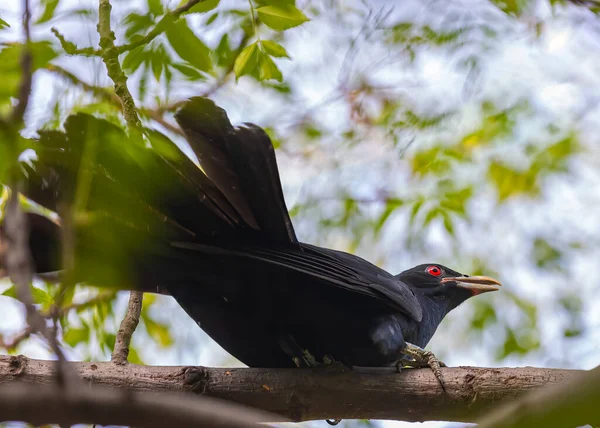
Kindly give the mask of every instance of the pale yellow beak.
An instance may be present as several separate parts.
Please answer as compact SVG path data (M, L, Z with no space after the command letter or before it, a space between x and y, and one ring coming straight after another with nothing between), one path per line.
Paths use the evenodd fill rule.
M502 285L498 280L487 276L466 276L462 277L451 277L443 278L440 283L455 282L457 287L458 287L470 290L474 294L479 294L494 291L498 291Z

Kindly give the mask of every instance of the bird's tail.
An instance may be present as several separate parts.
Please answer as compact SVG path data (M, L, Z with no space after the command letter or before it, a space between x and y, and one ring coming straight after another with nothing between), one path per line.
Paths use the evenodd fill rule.
M202 167L198 167L170 139L155 131L147 131L145 138L126 135L119 126L86 114L71 115L64 124L64 131L40 131L40 137L32 145L37 157L22 164L25 197L62 216L61 222L72 225L70 244L75 253L76 278L98 285L132 286L143 289L153 289L163 281L177 276L175 255L170 244L172 240L211 243L268 241L281 245L293 245L297 243L284 201L272 144L265 132L252 124L234 129L223 110L206 98L192 98L175 116ZM30 212L30 246L36 272L58 271L63 268L60 223ZM5 236L0 226L0 240Z

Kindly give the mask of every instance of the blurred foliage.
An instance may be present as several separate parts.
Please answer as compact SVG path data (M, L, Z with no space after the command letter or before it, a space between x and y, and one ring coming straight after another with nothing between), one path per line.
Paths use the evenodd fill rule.
M142 150L150 146L167 159L175 160L179 154L171 140L183 147L171 116L179 101L190 95L222 96L227 108L244 120L256 120L267 130L279 152L283 178L305 184L290 211L304 240L358 252L377 263L397 262L399 267L431 257L470 274L498 272L507 288L492 299L485 297L470 302L459 334L482 338L486 329L498 332L489 353L499 360L527 355L547 346L540 331L540 311L532 294L522 291L511 275L511 265L496 266L496 244L486 237L490 227L481 224L481 204L485 202L488 222L516 207L529 207L549 196L548 184L555 178L575 175L573 164L588 155L590 145L576 120L542 114L531 94L484 91L481 80L494 56L517 40L526 39L539 50L553 23L596 13L595 7L554 0L536 8L532 0L454 3L431 1L424 13L415 14L415 4L384 4L381 9L359 2L271 0L239 1L212 0L200 2L176 20L171 13L176 5L168 1L113 2L113 21L121 61L147 132L148 141L136 140L126 134L119 103L89 40L96 40L96 3L89 1L74 4L57 0L34 2L34 102L19 144L21 149L35 149L40 157L47 156L29 137L34 135L64 151L74 141L86 143L73 151L79 156L93 144L87 155L104 159L105 178L118 173L118 165L110 163L109 151L116 150L142 171L157 160ZM108 355L114 342L116 328L115 295L79 285L67 298L61 297L59 312L63 341L90 359ZM537 274L569 281L568 254L587 250L549 229L522 231L515 226L503 232L521 234L525 255L520 261ZM0 115L5 116L14 103L21 78L19 59L23 50L17 15L0 8ZM147 225L157 220L126 197L132 189L149 190L141 182L141 177L120 177L132 185L124 190L83 183L79 189L69 189L75 201L93 191L114 202L113 216ZM561 335L570 341L585 336L587 325L581 314L587 304L574 292L558 292L551 306L563 315ZM161 347L174 346L173 327L152 317L155 299L146 296L141 320L149 337ZM49 313L57 299L50 286L36 284L34 295L42 310ZM73 113L97 131L70 129L64 120ZM118 245L106 238L104 252L112 261L119 259ZM102 221L82 202L81 221ZM451 103L448 85L461 86L460 95ZM7 180L8 162L0 161L0 182ZM141 349L134 348L129 359L138 362L145 358ZM0 143L0 160L8 159L5 145ZM386 244L390 254L385 258L376 251ZM177 188L173 181L166 181L161 188ZM451 64L451 69L440 68L439 62ZM546 7L546 16L535 12Z

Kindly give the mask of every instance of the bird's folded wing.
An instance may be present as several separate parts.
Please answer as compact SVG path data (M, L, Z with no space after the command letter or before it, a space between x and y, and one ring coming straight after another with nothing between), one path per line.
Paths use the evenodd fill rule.
M359 257L350 254L301 243L301 251L293 248L257 247L224 247L188 242L172 242L174 247L192 250L208 254L220 254L224 256L249 258L280 266L300 272L334 286L381 300L386 304L404 313L414 320L421 321L422 317L422 309L419 302L413 292L407 285L380 268Z

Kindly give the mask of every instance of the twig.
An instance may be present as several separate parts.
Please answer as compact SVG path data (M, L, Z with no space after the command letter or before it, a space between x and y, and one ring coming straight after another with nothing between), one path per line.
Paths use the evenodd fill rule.
M72 84L78 86L99 98L115 105L121 108L122 106L120 98L112 91L107 88L98 86L92 85L82 80L74 74L63 68L52 64L46 66L47 70L56 74L66 79ZM158 123L170 131L179 135L184 135L180 128L170 123L165 119L162 116L167 109L158 109L154 110L145 108L139 108L139 114Z
M69 41L54 27L50 29L51 31L59 41L59 42L66 53L70 55L98 56L101 54L101 50L97 50L93 48L89 47L83 48L78 48L74 43Z
M165 14L158 23L148 34L137 41L132 43L116 47L119 54L129 51L141 46L149 43L160 34L165 31L168 25L178 20L181 16L183 14L189 11L193 6L207 0L189 0L187 3Z
M82 311L94 306L99 303L113 299L116 295L116 292L112 291L106 291L84 302L67 305L62 307L54 306L47 311L41 312L41 316L47 319L56 319L65 315L73 310L78 311ZM14 350L22 342L28 339L34 333L32 328L29 325L9 341L5 341L3 335L0 335L0 348L11 350Z
M187 3L171 11L167 12L150 32L145 36L135 42L120 46L115 46L117 53L120 54L134 49L141 46L149 43L160 34L165 31L168 24L175 22L185 13L189 11L195 5L208 0L189 0ZM68 41L54 26L50 31L56 36L65 52L70 55L103 56L103 49L101 44L101 49L95 49L91 47L79 48L72 42Z
M52 350L57 356L59 365L58 378L61 383L66 383L66 379L73 377L66 363L66 359L60 347L55 332L47 327L45 318L39 313L35 307L31 290L32 274L31 257L28 245L28 230L26 221L27 217L20 206L17 187L13 185L9 202L7 206L4 222L4 237L7 248L4 253L4 264L11 279L15 285L17 298L22 302L26 310L27 324L31 327L32 333L39 332L48 342Z
M110 24L112 6L109 0L99 0L99 22L97 27L100 37L101 57L106 66L108 75L114 83L115 92L122 104L123 114L127 123L132 131L140 130L141 126L136 110L133 98L127 86L127 77L122 70L118 58L119 52L114 43L115 36L111 29L111 22Z
M146 117L156 122L161 125L166 129L175 134L183 136L184 134L182 130L178 127L168 122L162 115L159 109L154 110L152 109L142 108L138 110L142 116Z
M13 338L10 342L6 342L2 336L0 336L0 347L9 350L14 350L22 342L28 339L32 335L33 331L30 325L26 327L26 328Z
M52 64L48 64L46 67L47 70L60 76L68 80L72 84L78 86L87 91L90 92L97 97L106 101L116 104L120 107L121 103L117 95L112 91L104 87L92 85L82 80L74 74L67 70L59 66Z
M111 361L116 364L126 364L129 353L129 349L132 336L139 323L142 306L143 294L142 292L132 291L129 298L128 307L125 316L122 321L116 336L115 345L113 352L111 356Z
M31 44L30 23L31 16L29 0L24 0L23 3L24 12L23 19L23 26L25 37L25 45L21 59L21 68L23 76L20 84L18 102L12 112L10 119L11 123L18 127L22 121L29 102L31 90L33 74L33 62L30 44Z

